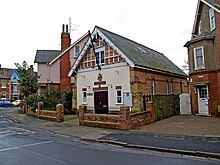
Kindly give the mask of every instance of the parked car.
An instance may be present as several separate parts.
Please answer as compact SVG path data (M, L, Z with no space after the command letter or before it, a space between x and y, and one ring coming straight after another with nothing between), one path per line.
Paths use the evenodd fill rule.
M4 108L11 107L14 105L9 101L0 101L0 107L6 107Z
M19 106L22 100L16 100L12 102L13 106Z

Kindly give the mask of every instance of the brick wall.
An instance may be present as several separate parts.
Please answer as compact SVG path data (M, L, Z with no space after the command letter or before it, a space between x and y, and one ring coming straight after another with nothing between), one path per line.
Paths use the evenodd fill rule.
M154 84L155 89L154 91L154 95L166 95L166 85L168 82L168 95L171 94L181 94L181 84L182 86L182 93L188 93L188 83L186 78L181 78L176 76L172 76L167 74L163 74L152 72L146 72L146 70L135 69L131 68L131 88L133 100L133 106L132 111L134 112L139 111L143 111L143 95L148 95L148 94L152 95L152 80L154 80ZM171 90L171 86L173 87Z
M101 127L115 129L124 129L122 130L134 129L147 124L151 123L151 113L146 111L144 112L132 114L129 107L125 106L122 106L120 109L120 115L116 115L96 114L86 114L85 112L87 111L87 107L82 105L79 110L79 125L86 126Z

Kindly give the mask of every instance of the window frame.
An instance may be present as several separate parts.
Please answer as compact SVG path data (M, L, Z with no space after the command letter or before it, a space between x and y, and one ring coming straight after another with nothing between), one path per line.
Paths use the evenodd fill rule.
M193 49L194 59L194 64L195 70L204 69L205 67L204 52L204 50L203 46L199 46L201 47L197 47ZM196 53L197 49L198 50L201 49L202 54L201 55L202 61L202 65L200 66L198 66L197 61L197 57L198 57Z
M209 10L209 15L210 27L210 31L212 31L216 28L215 19L215 15L214 10L215 9L211 8Z
M75 55L75 59L76 58L79 56L80 50L80 46L76 45L75 48L75 53L74 51ZM78 53L77 51L78 49Z
M2 80L1 88L7 88L7 82L4 80ZM3 86L3 84L4 84L4 85Z
M202 32L202 23L200 19L198 26L198 34L199 36Z
M87 91L82 91L82 104L88 104L88 96L87 98L88 94L87 96ZM85 95L84 96L84 94L85 94Z
M105 47L100 47L102 48L97 48L95 51L95 59L96 65L100 65L105 64Z
M1 99L3 99L3 100L7 98L7 93L6 92L2 92L1 95ZM4 97L3 98L3 96L4 96Z
M117 89L119 90L116 90L116 104L123 104L123 93L121 89ZM119 101L118 98L121 98L121 102L117 102ZM118 92L122 93L121 94L119 97Z

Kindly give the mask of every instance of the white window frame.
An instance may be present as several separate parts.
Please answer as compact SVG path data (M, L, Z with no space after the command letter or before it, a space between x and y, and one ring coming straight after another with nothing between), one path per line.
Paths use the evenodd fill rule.
M79 56L79 53L80 53L80 46L77 45L75 46L75 52L74 53L75 53L75 56L76 58ZM77 49L78 49L78 52L77 52ZM78 54L77 54L78 53Z
M88 104L87 91L82 91L82 104Z
M123 93L121 89L120 90L116 90L116 104L123 104ZM121 102L118 102L118 98L121 98ZM118 95L118 92L121 92L121 96Z
M152 82L151 86L152 84L152 95L155 95L155 80L153 78Z
M6 82L7 83L6 81L2 81L2 85L1 88L6 88L7 86Z
M103 47L102 48L98 48L95 50L96 53L95 53L95 62L96 62L96 65L100 65L105 63L105 48ZM99 60L99 63L97 63L97 53L98 53L98 60ZM102 54L101 53L103 52L104 54L103 55L104 55L103 59L102 58L101 56ZM102 61L103 60L103 61Z
M200 19L198 26L198 35L200 35L202 31L202 23Z
M193 49L194 54L194 58L195 70L204 69L205 67L204 55L204 51L203 46L199 46L201 47L197 47ZM197 52L200 48L201 49L202 63L202 65L201 66L197 66L197 59L198 55Z
M170 82L166 81L166 95L170 94L169 93L169 83Z
M215 9L211 8L210 7L209 12L210 26L210 30L212 31L216 28L215 21L215 17L214 10Z

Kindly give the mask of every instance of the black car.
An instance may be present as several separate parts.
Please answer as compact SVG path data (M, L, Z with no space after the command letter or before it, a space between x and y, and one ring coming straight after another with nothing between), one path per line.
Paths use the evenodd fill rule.
M4 108L11 107L14 105L9 101L0 101L0 107L6 107Z

